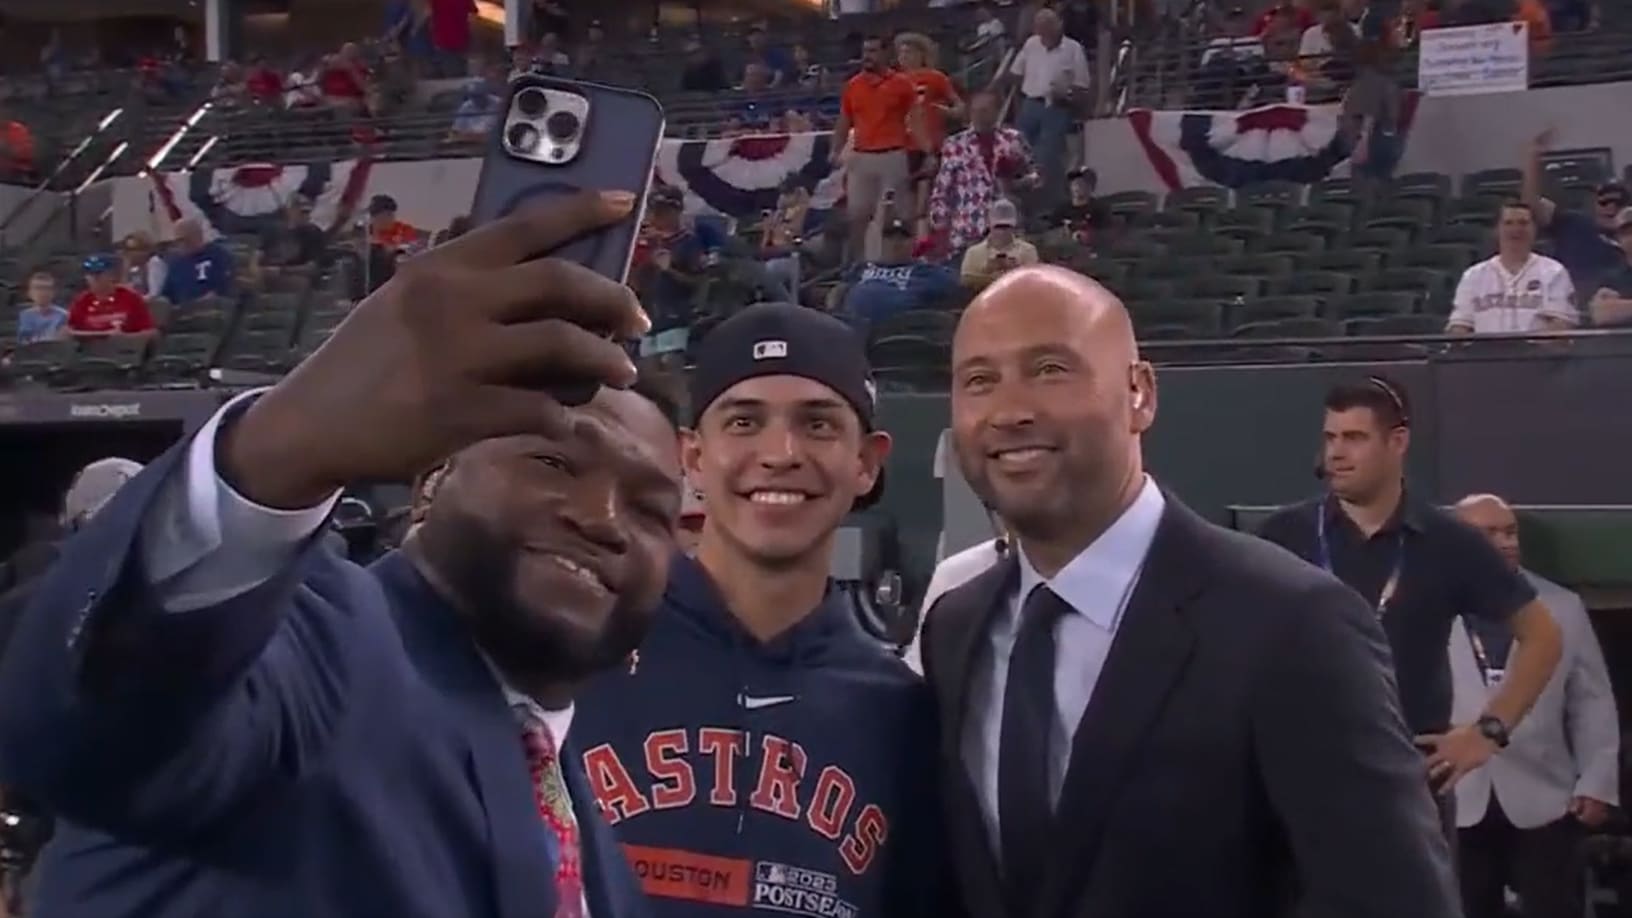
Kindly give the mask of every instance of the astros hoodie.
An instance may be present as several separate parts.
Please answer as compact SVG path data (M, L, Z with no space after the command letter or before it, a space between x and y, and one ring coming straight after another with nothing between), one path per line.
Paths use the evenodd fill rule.
M934 875L941 857L937 820L935 715L929 690L904 664L863 631L843 596L831 588L820 606L783 634L761 644L731 615L702 565L683 556L674 562L660 613L631 664L597 678L580 697L572 729L596 798L630 857L658 918L735 918L799 915L815 918L913 918L935 914L947 877Z

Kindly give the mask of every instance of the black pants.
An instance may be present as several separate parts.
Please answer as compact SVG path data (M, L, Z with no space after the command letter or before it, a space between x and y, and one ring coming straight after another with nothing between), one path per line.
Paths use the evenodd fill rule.
M1477 825L1460 830L1460 875L1466 918L1500 918L1508 914L1504 904L1503 888L1511 888L1520 896L1522 918L1578 918L1581 913L1580 896L1582 874L1578 851L1583 829L1572 816L1532 829L1518 829L1511 824L1492 793L1485 816Z

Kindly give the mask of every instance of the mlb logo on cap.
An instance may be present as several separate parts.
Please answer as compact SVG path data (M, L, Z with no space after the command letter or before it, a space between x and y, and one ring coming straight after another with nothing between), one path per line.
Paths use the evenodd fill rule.
M785 340L764 340L754 343L752 351L753 360L785 359L788 353L788 346Z

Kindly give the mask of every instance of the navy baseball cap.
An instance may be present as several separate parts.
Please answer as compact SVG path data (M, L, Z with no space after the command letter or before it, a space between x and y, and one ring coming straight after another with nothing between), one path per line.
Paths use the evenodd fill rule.
M790 303L762 303L747 307L715 327L701 342L691 380L690 400L694 427L707 409L726 391L741 382L762 376L787 375L809 379L830 388L854 409L865 431L875 430L876 388L862 335L846 323L826 313ZM883 492L884 480L882 470L871 491L857 499L854 509L863 509L875 503Z

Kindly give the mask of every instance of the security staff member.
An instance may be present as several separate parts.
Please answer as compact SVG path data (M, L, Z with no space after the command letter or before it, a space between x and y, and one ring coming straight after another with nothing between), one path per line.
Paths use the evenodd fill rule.
M1336 575L1376 608L1391 646L1401 707L1408 726L1428 757L1428 778L1439 796L1449 838L1456 840L1451 793L1458 779L1482 765L1508 744L1509 736L1544 689L1561 655L1561 633L1534 590L1477 531L1435 506L1406 491L1403 481L1411 418L1405 389L1382 376L1334 386L1326 396L1321 470L1331 492L1279 510L1264 523L1259 534ZM1459 616L1507 624L1516 643L1509 656L1506 679L1476 720L1452 725L1452 680L1447 649L1452 623Z

